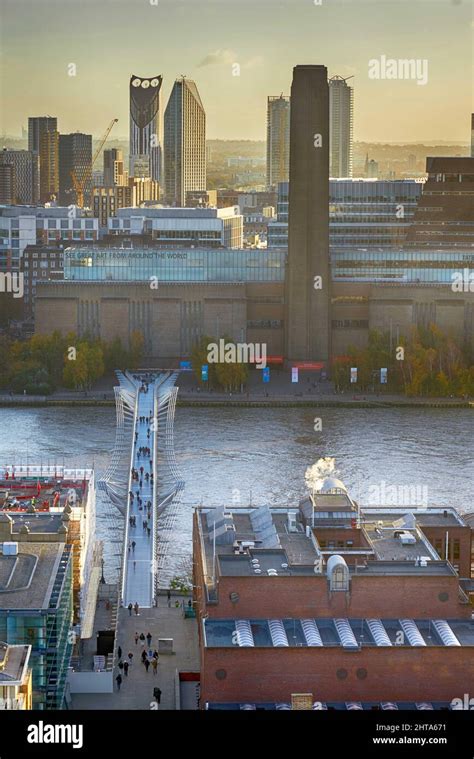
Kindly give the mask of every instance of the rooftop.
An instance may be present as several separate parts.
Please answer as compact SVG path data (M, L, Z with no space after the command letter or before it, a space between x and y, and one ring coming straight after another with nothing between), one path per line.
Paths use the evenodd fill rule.
M64 560L65 544L57 542L50 543L20 542L18 555L6 555L0 554L0 616L10 610L46 610L53 599L53 585L60 572L64 570Z
M309 501L305 501L301 509L285 507L219 507L215 509L197 509L208 576L214 561L219 576L253 577L301 575L305 576L326 575L326 568L323 562L329 551L320 548L318 539L323 537L324 530L315 508L316 537L311 528L311 511L307 508ZM396 509L388 513L381 510L371 513L370 520L364 519L366 515L362 512L361 526L367 542L352 548L335 548L332 553L374 555L357 565L348 568L351 575L426 575L449 576L457 574L448 561L442 560L417 525L417 518L405 510ZM315 502L323 507L329 526L340 525L350 538L357 514L346 494L324 495L316 494ZM430 515L424 512L424 523L431 524ZM435 513L435 521L446 518ZM344 511L350 503L351 510ZM303 514L308 526L304 525Z
M34 516L36 511L45 513L54 510L63 510L66 506L79 507L87 503L89 492L89 484L93 474L92 470L83 469L77 470L71 470L60 467L20 466L0 467L0 509L7 511L23 511Z

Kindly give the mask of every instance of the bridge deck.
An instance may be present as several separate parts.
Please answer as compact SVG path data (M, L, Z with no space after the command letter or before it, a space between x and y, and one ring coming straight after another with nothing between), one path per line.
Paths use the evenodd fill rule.
M156 380L150 382L146 393L138 391L137 409L135 419L135 432L138 433L131 459L133 467L138 470L142 485L140 489L139 482L133 481L131 487L134 494L133 503L128 496L128 506L126 514L128 542L136 544L134 548L125 548L124 583L124 605L137 602L141 608L153 606L154 590L154 546L156 524L154 496L155 490L150 480L146 481L145 474L152 474L155 459L154 406ZM150 447L150 455L139 455L139 447ZM132 527L128 522L130 515L136 516L136 526ZM152 505L149 520L146 505L149 500ZM143 522L147 518L149 530L143 529ZM142 498L142 509L138 505L137 494ZM142 423L138 420L143 416L151 420ZM142 477L140 477L140 467L144 468ZM148 438L147 429L151 430ZM150 460L154 463L150 468Z

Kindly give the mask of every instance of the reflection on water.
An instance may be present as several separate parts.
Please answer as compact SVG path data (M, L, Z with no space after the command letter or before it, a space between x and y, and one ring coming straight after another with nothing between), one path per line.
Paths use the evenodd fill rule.
M229 504L266 503L296 503L306 490L304 475L307 467L323 456L335 456L338 474L354 497L363 504L375 487L406 486L413 489L428 487L428 504L452 505L461 510L473 510L473 475L474 419L472 412L462 409L298 409L178 408L176 416L175 445L178 462L186 482L180 509L172 519L173 550L168 553L171 572L191 550L191 508L199 503L214 505L226 500ZM0 463L55 463L82 466L94 465L98 472L104 471L113 447L115 432L115 414L113 408L93 409L40 408L36 409L0 409ZM119 563L121 532L113 508L98 492L97 501L99 537L105 541L108 576ZM322 432L314 432L315 415L322 418Z

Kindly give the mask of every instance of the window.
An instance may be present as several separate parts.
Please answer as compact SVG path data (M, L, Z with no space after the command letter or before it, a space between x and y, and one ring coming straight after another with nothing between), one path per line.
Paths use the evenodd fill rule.
M454 539L453 544L453 560L459 560L460 558L460 540L458 539Z
M343 564L337 564L332 570L330 576L330 591L349 591L349 571L347 565Z

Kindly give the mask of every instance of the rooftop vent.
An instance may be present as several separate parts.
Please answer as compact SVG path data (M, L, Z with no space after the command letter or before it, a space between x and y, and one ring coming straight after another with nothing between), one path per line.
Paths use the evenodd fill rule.
M18 555L18 542L5 541L7 542L3 542L3 548L2 548L4 557L5 556L14 556Z

